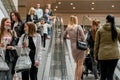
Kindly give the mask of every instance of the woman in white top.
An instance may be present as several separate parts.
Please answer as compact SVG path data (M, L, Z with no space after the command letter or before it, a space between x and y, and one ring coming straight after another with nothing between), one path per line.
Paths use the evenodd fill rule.
M29 56L32 62L31 69L28 71L23 71L22 74L22 80L29 80L29 74L30 76L30 80L38 80L37 77L37 75L39 63L41 59L41 38L40 34L37 33L35 28L35 24L32 22L29 22L25 23L25 28L24 26L25 34L22 35L18 43L18 46L21 47L26 48L26 47L30 48L30 51Z

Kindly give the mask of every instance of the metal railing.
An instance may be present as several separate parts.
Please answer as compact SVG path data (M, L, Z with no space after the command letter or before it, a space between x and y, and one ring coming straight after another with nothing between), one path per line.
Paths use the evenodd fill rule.
M50 71L49 80L68 80L67 77L66 65L65 56L65 52L64 48L65 50L63 43L63 29L64 29L61 21L61 17L60 19L59 17L55 27L55 46L54 44L55 48L54 46L54 51L51 56L51 60Z
M52 32L52 36L50 45L52 46L49 46L50 48L48 52L48 55L45 68L44 69L44 73L42 79L43 80L68 80L67 77L66 65L65 56L63 41L63 34L62 30L63 31L62 29L64 29L61 21L61 18L56 18L56 20L54 24L53 23Z
M114 73L114 80L120 80L120 60L119 60Z

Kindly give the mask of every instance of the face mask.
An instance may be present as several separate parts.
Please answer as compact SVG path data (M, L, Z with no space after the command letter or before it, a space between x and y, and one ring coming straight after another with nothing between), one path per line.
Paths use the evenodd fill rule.
M8 26L4 26L4 27L6 30L10 30L12 28Z
M25 34L28 34L28 31L25 31Z

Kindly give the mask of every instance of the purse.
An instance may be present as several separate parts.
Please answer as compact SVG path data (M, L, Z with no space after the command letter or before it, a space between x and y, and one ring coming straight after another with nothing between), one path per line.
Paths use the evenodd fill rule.
M8 71L9 69L9 68L6 62L5 63L5 58L3 49L1 47L0 49L0 71Z
M16 63L15 70L16 72L20 72L28 70L31 68L32 63L29 56L30 49L28 48L21 48L20 57L19 55L18 59Z
M76 48L84 51L85 50L87 50L88 46L87 48L87 43L83 41L78 39L79 32L77 27L77 31L76 42Z

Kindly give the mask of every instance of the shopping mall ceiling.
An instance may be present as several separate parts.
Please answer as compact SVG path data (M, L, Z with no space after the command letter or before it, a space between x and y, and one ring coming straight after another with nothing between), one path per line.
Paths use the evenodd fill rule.
M52 9L53 9L55 13L109 13L107 12L112 13L120 13L120 0L54 0L54 3L52 3Z

